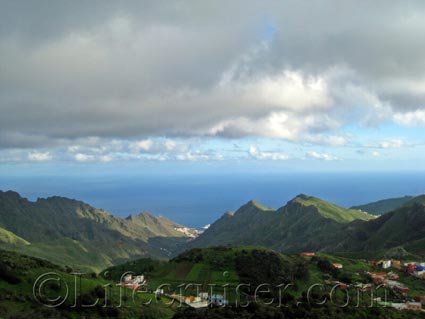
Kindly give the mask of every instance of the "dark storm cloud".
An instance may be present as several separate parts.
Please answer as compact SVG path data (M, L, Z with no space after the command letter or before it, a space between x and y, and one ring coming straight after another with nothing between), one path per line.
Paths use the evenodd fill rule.
M398 123L422 123L409 119L420 113L411 113L425 106L425 43L425 3L421 1L370 2L348 1L280 1L260 2L248 1L220 2L178 1L174 2L144 1L1 1L0 24L0 147L20 147L55 144L60 141L94 136L116 138L137 138L147 136L194 136L213 135L229 137L254 136L276 137L291 140L312 140L311 135L318 132L331 134L347 125L359 123L372 126L390 120L396 113Z

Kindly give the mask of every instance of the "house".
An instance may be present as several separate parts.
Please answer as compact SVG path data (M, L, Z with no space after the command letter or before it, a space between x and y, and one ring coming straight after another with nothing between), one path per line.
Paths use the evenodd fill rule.
M421 295L423 296L419 296L418 301L423 305L425 305L425 295Z
M386 279L387 277L387 273L385 272L370 272L368 273L369 275L372 279L376 277L381 277Z
M407 310L418 311L422 311L422 304L419 302L407 302L406 304L406 308Z
M392 280L388 280L385 282L386 286L387 286L391 288L400 287L402 287L401 283L397 282L399 281Z
M315 252L303 252L302 251L301 256L310 257L315 256Z
M399 278L398 274L394 272L389 272L387 275L388 279L393 280L398 280Z
M387 273L383 272L370 272L369 275L375 284L381 284L386 283L387 277Z
M156 289L154 292L154 294L159 295L163 295L164 293L164 289Z
M130 283L133 279L133 275L131 274L127 274L123 279L124 283Z
M362 287L360 289L361 292L365 292L373 290L372 289L372 284L364 284L366 285L362 285Z
M410 274L416 277L421 279L425 279L425 270L420 270L418 269L423 269L422 266L417 266L417 270Z
M377 277L373 277L373 280L374 284L385 284L387 282L385 278L386 277L375 276Z
M195 297L193 296L188 296L184 297L184 302L187 304L193 303L195 301Z
M219 306L223 306L228 304L228 302L224 297L223 295L212 295L208 297L208 303L210 304L214 304Z
M391 260L382 260L381 263L382 263L382 267L383 269L387 269L391 267Z
M413 273L416 269L417 268L416 264L410 263L412 264L408 264L407 267L407 272L409 273Z
M409 293L409 288L401 286L397 286L396 285L395 290L401 293L403 297L407 297Z
M124 280L116 285L133 289L138 289L145 285L146 283L146 281L144 275L133 276L132 274L128 274L122 279Z
M337 269L342 269L343 267L344 266L340 263L332 263L332 266Z
M398 310L403 310L407 309L407 305L404 303L389 303L390 306Z
M198 294L199 298L201 298L203 300L207 300L208 298L208 294L209 296L208 292L201 292Z
M400 260L392 260L392 266L397 269L401 269L401 264Z

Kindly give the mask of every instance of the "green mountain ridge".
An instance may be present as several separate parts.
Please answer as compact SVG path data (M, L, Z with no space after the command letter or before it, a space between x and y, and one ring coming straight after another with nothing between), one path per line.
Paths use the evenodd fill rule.
M308 250L336 253L378 253L384 255L389 252L402 251L425 256L425 226L425 196L419 196L409 200L400 208L384 215L377 217L358 210L342 208L336 205L314 197L300 194L278 210L269 210L265 211L249 203L243 206L232 215L226 214L214 223L200 236L190 243L188 247L207 247L219 245L260 245L286 253L297 253Z
M423 245L418 245L418 243L425 243L425 196L419 196L410 200L401 207L378 218L369 222L359 222L346 227L341 231L346 235L343 239L341 235L340 249L347 251L372 251L387 250L398 247L404 248L408 251L425 257L425 249Z
M34 203L22 197L16 192L0 192L0 227L8 231L8 237L12 238L10 232L16 237L12 246L12 239L2 244L3 248L12 249L60 263L66 263L74 267L88 267L94 269L98 269L130 259L151 255L160 258L168 258L171 253L170 248L175 249L186 242L188 235L178 230L184 227L165 218L155 216L145 212L127 219L122 218L111 215L105 210L95 208L83 202L58 196L39 199ZM20 241L16 238L22 238L25 242Z
M402 206L410 200L414 198L413 196L407 196L407 195L403 197L391 198L365 204L351 207L351 209L359 210L367 212L371 214L378 215L382 215L386 213L390 212Z
M0 227L0 243L15 245L29 245L30 243L22 238L7 230Z
M306 247L318 247L319 238L322 246L327 243L332 244L333 236L326 235L336 233L340 225L356 220L370 220L375 217L362 212L346 209L311 196L300 194L278 210L266 209L260 204L255 204L251 201L241 207L232 215L226 214L214 223L200 236L190 243L188 247L205 247L225 244L244 245L260 245L287 252L296 252Z

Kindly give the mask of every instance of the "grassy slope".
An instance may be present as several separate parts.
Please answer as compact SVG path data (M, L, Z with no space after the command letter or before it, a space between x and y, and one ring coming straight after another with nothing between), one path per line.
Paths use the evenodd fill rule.
M5 229L0 227L0 243L6 244L17 245L29 245L29 242L24 239Z
M42 257L55 262L75 268L79 267L85 269L99 270L111 265L130 259L142 257L150 253L159 258L166 258L175 247L179 248L186 237L175 228L183 227L165 218L144 213L124 219L112 215L101 209L97 209L80 201L59 197L53 197L32 202L22 197L16 192L0 192L0 244L2 248L21 252L30 255ZM3 229L13 232L14 236L2 230ZM24 241L19 241L17 236L21 237Z
M317 198L303 195L296 197L295 201L303 205L308 206L312 206L316 207L321 215L325 217L333 220L339 223L347 223L356 220L370 220L374 218L374 216L365 213L357 210L343 208L329 202L327 202Z
M85 275L81 279L81 299L84 304L92 304L99 298L98 306L87 308L74 308L75 296L75 276L67 272L61 267L39 259L0 250L0 267L6 267L11 274L19 278L18 282L8 282L4 277L4 271L0 276L0 318L8 318L19 314L19 318L80 318L84 317L93 318L101 318L107 316L122 318L144 318L142 314L150 318L171 318L175 311L175 307L169 307L165 305L165 300L153 303L148 307L140 305L143 301L153 297L152 295L137 295L136 304L132 302L131 298L123 299L124 304L119 308L120 296L120 290L115 285L115 281L111 281L100 278L95 278ZM61 288L55 289L51 286L42 291L45 296L51 298L61 295L65 296L65 284L68 288L68 297L63 305L59 308L51 309L41 305L33 297L33 285L39 276L52 272L56 274L52 278L61 278ZM101 307L105 304L104 291L104 285L113 285L108 292L109 303L107 308ZM124 290L124 295L131 296L131 291Z
M311 285L322 282L330 276L317 267L317 259L295 255L285 255L257 247L216 247L206 249L189 251L168 262L145 259L131 262L108 269L110 277L118 276L123 270L146 274L149 281L149 288L154 289L160 284L169 283L177 293L180 284L199 283L205 289L209 288L208 284L214 283L219 287L225 284L235 287L241 280L238 273L237 262L241 256L255 256L255 252L274 256L279 260L282 268L292 272L296 265L303 265L308 268L309 275L295 281L296 285L285 291L300 301L303 294ZM91 318L97 318L105 315L105 310L100 307L85 309L78 309L70 308L75 299L71 298L59 309L49 310L37 304L32 296L32 285L38 276L47 272L56 272L68 284L70 296L74 296L74 276L66 272L60 267L45 261L30 257L21 256L11 252L0 251L0 267L5 264L13 268L13 272L19 276L19 282L9 283L4 279L4 273L0 273L0 318L7 318L20 313L22 318L50 318L59 317L80 318L84 316ZM167 306L168 298L163 298L148 307L139 305L142 301L146 301L151 298L155 299L151 293L136 296L137 306L131 302L131 291L123 290L125 306L108 315L121 318L140 318L142 314L149 315L154 318L171 318L179 305ZM343 271L338 271L337 276L347 275L355 281L364 281L363 271L380 270L369 265L365 261L322 254L318 254L319 258L326 259L332 262L338 262L344 265ZM99 287L110 283L114 286L111 291L112 308L118 304L119 289L115 287L116 278L97 278L83 277L82 282L82 295L85 303L94 301L97 297L92 294ZM422 281L411 277L402 276L401 281L411 288L413 295L423 294L425 290ZM265 269L257 268L258 273L267 276L260 279L273 284L276 279L273 272L267 275L272 264L267 263ZM57 292L51 286L44 294L51 296L56 296ZM195 294L195 289L188 288L187 294ZM235 296L230 293L229 301L236 301ZM261 266L262 260L250 259ZM216 288L215 293L222 293L221 288ZM100 305L104 304L104 298L100 296Z
M414 198L411 196L405 196L403 197L393 198L381 200L362 205L359 205L351 207L351 209L360 210L376 215L381 215L392 211L402 206L407 202Z
M424 246L425 240L425 196L420 196L411 200L395 211L385 214L376 219L366 222L359 222L347 225L341 237L341 248L339 251L349 251L361 253L366 256L369 254L389 256L394 253L394 258L402 258L411 254L425 256L425 250Z
M316 198L303 195L299 195L277 211L267 208L262 205L252 201L241 207L233 214L225 214L202 235L193 242L189 247L205 247L230 244L237 245L259 245L290 253L294 253L306 250L320 250L339 242L340 227L355 220L370 220L376 217L356 210L348 210Z
M382 271L381 267L370 265L364 260L319 253L316 257L301 257L297 255L280 254L266 248L242 246L243 247L215 247L191 250L180 255L170 262L163 262L143 260L139 262L133 262L120 266L116 266L108 269L108 273L114 272L114 269L119 270L115 273L115 277L125 270L130 270L136 273L143 273L147 275L150 288L154 289L164 283L170 283L174 292L178 293L180 284L196 283L201 285L201 291L208 291L210 284L214 284L218 287L227 283L231 287L235 287L240 283L251 283L240 279L236 261L242 256L248 256L256 251L274 254L281 260L281 268L291 272L298 263L308 268L308 276L292 281L294 285L286 291L295 298L299 298L314 284L323 284L328 278L331 282L340 280L345 281L347 277L353 282L359 282L366 283L371 281L365 272L374 271ZM425 293L425 288L423 281L400 273L402 282L412 290L412 296L417 296ZM332 263L339 263L343 264L343 269L332 272L327 272L319 268L317 262L318 258L327 260ZM264 282L275 284L275 278L273 273L271 277L263 277ZM262 275L267 274L268 270L272 265L268 264L264 269L257 269ZM195 294L194 290L188 289L186 295ZM230 302L237 300L230 293ZM292 273L287 273L289 278L294 278ZM262 260L256 261L261 265ZM145 271L148 264L150 269ZM251 279L256 280L255 274ZM217 289L218 294L223 290Z

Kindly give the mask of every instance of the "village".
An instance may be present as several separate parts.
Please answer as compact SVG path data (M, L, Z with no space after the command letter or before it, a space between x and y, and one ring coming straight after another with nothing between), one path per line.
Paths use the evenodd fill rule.
M368 260L366 261L373 271L362 271L365 279L364 282L355 281L349 284L339 281L327 279L323 282L331 286L338 286L340 290L355 289L362 293L368 293L372 298L374 305L385 307L391 307L400 310L408 310L425 312L425 292L423 295L411 294L409 287L400 280L400 277L411 277L417 280L424 280L425 286L425 262L419 261L413 261L403 262L399 260L391 259L384 259L382 260ZM164 297L193 308L204 308L211 305L220 306L224 306L229 304L229 300L221 294L210 293L203 291L199 291L193 295L185 295L172 292L168 293L163 289L157 289L153 291L145 290L148 286L148 282L146 278L143 274L139 275L126 274L117 285L123 287L134 290L153 293L157 298ZM389 295L385 294L385 297L374 295L373 291L376 291L381 288L385 288L392 292ZM332 267L337 270L344 270L344 264L339 262L332 262ZM300 256L310 258L315 256L315 252L303 252Z
M382 260L367 260L368 264L374 267L377 271L370 271L364 272L371 281L366 283L358 282L350 285L339 281L327 282L330 284L338 285L339 288L344 290L351 288L357 289L361 292L370 292L374 289L384 287L391 290L396 297L397 301L388 300L386 294L385 298L379 297L372 298L377 305L387 307L392 307L399 310L425 311L425 294L419 296L411 297L410 290L406 285L399 281L401 273L415 278L421 280L425 280L425 262L419 261L413 261L403 262L399 260L391 259L384 259ZM340 270L344 268L343 263L332 263L333 268ZM315 252L303 252L300 256L309 257L316 256Z
M180 304L184 304L190 307L195 308L202 308L210 306L210 305L223 306L227 305L229 302L223 295L219 294L210 294L207 292L198 292L196 296L191 295L185 296L181 294L171 293L166 293L164 289L158 288L153 292L157 298L161 297L165 297L177 302ZM122 287L134 290L141 290L147 287L147 281L144 275L139 275L127 274L121 278L123 279L116 285Z

